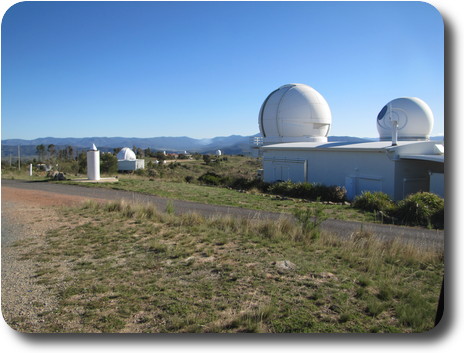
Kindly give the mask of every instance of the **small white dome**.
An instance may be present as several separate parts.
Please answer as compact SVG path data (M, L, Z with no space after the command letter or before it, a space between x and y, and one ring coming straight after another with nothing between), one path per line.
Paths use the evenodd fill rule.
M261 107L259 115L259 125L260 131L264 138L279 138L283 141L327 141L327 136L330 129L332 118L330 109L328 104L322 95L314 89L304 84L287 84L272 92L266 99Z
M377 127L379 134L380 140L388 140L392 139L392 119L398 120L398 140L425 140L429 139L433 126L434 119L433 114L430 108L425 102L418 98L412 97L405 97L395 99L386 104L379 113L377 117Z
M126 147L124 148L122 148L120 152L117 155L117 159L120 160L136 160L136 156L135 154L130 148Z

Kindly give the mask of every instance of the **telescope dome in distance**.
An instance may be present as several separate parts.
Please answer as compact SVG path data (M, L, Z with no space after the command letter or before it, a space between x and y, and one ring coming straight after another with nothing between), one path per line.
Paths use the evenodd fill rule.
M121 149L121 150L117 155L117 159L120 160L136 160L136 156L134 152L129 148L127 147L125 147Z

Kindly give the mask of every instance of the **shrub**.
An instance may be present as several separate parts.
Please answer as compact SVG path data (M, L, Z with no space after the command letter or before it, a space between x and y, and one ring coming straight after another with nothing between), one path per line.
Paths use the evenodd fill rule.
M346 191L345 187L335 186L328 186L320 184L315 184L313 188L313 193L316 198L320 198L322 202L323 201L341 202L346 199Z
M290 196L291 191L293 187L293 183L289 181L284 181L286 182L281 181L283 182L277 182L273 184L270 186L268 191L273 194L288 196Z
M356 196L352 203L352 207L366 211L375 212L373 211L379 212L390 213L395 207L395 205L388 195L382 192L373 192L365 191L360 195Z
M202 157L206 165L209 165L211 162L211 156L206 154Z
M286 181L284 182L278 182L268 186L268 192L279 195L310 200L315 200L319 199L322 201L326 201L341 202L345 200L346 196L346 190L344 187L336 186L328 186L316 183L309 183L305 182L301 183L294 183L290 181Z
M303 234L309 235L313 239L318 239L320 236L320 226L323 221L327 219L328 216L324 213L324 206L318 202L312 207L300 208L296 209L293 213L295 217L301 225Z
M153 168L149 168L151 169L147 169L147 173L150 178L153 178L158 176L158 172Z
M216 186L221 185L222 181L221 178L222 177L217 174L213 172L207 172L199 177L198 180L200 182L204 184L210 185L214 185Z
M144 169L136 169L134 173L139 176L145 176L147 175L147 171Z
M409 195L403 200L398 203L396 214L397 217L404 225L433 227L438 228L444 224L444 200L435 194L427 192L420 192L418 193Z
M261 179L257 178L252 179L248 179L244 177L232 177L225 177L221 180L225 185L234 189L243 190L247 190L256 189L262 192L266 192L270 184L262 181Z
M116 173L118 169L118 161L116 156L110 153L102 153L100 160L100 164L101 172L104 173Z

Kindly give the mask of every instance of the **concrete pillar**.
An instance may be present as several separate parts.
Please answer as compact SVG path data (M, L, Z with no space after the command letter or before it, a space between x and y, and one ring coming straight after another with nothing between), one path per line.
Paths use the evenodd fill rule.
M100 154L95 145L93 143L92 149L87 151L87 175L89 180L100 180Z

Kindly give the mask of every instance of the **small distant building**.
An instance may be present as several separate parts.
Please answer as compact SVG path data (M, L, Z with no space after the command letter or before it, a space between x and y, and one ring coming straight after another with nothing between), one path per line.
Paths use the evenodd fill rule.
M444 198L444 141L430 141L429 137L433 124L433 114L427 104L418 98L399 98L391 101L379 112L377 119L377 126L380 141L372 142L328 142L327 138L332 119L329 105L319 93L311 87L300 84L289 84L281 87L270 94L263 103L259 115L259 125L262 139L255 139L254 143L263 159L263 179L267 182L285 181L318 183L346 187L348 199L352 199L364 191L382 191L395 200L401 200L409 194L421 191L431 191Z
M121 149L121 151L117 154L118 164L118 171L134 171L138 169L144 169L145 167L145 163L144 159L137 159L135 154L130 148L126 147L125 147Z

